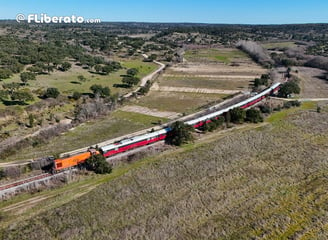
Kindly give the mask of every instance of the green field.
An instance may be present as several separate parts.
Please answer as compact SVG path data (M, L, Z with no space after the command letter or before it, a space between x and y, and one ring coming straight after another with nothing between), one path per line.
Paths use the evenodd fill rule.
M207 104L211 102L219 102L223 100L221 99L228 95L218 94L213 94L191 93L165 92L156 92L154 91L149 93L146 97L142 98L135 103L134 104L153 109L157 109L161 111L169 111L181 113L190 113L196 111L200 107Z
M118 88L113 87L114 84L122 83L122 75L126 74L126 69L131 68L136 68L140 71L137 76L141 78L154 71L157 67L155 63L144 62L140 60L125 60L120 63L125 67L117 72L111 73L108 75L103 75L92 73L87 70L73 64L72 68L66 72L56 71L48 75L38 75L36 81L30 80L28 83L30 84L27 87L33 90L41 89L45 89L49 87L53 87L58 88L59 91L64 94L71 94L76 91L83 93L91 93L90 86L94 84L99 84L110 87L112 93L118 93L123 94L131 90L130 89ZM18 73L11 78L4 81L4 83L13 82L20 82L20 79ZM79 75L83 75L87 80L86 82L81 82L77 79Z
M109 117L105 117L96 121L89 121L57 137L54 137L50 142L34 147L31 146L23 150L16 154L11 156L7 159L0 159L4 161L21 160L42 157L70 151L84 147L90 146L109 139L114 138L153 126L160 121L164 123L168 121L168 119L155 117L136 113L129 113L118 110L112 113Z
M328 232L327 216L328 196L327 159L328 125L325 120L328 116L326 109L321 113L316 113L313 108L306 110L298 108L292 113L287 112L282 122L278 117L269 124L252 125L244 130L228 131L219 135L213 133L209 139L205 137L195 144L167 152L116 168L112 174L103 176L92 176L59 189L37 193L31 196L24 195L0 204L2 230L0 236L4 239L105 239L109 236L113 239L265 239L326 239ZM293 131L286 130L285 124L293 126ZM310 108L309 104L303 108Z
M246 54L239 50L235 49L198 49L196 50L187 50L185 53L184 57L189 61L195 62L200 61L214 61L221 62L227 64L228 64L237 59L243 58L241 59L249 58Z

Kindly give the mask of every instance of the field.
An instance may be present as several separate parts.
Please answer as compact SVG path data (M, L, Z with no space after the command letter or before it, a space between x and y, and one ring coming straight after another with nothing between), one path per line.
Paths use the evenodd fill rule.
M306 67L297 67L298 73L299 78L300 76L301 82L300 84L301 88L301 92L300 97L305 98L327 98L328 96L328 80L322 79L323 75L324 77L325 71L319 69Z
M204 49L190 50L186 51L185 56L186 61L181 64L175 65L167 69L165 73L159 78L159 88L169 86L179 88L190 88L206 90L207 89L232 90L237 91L248 90L249 85L254 78L258 77L266 71L264 69L257 65L242 52L236 49L228 49Z
M117 137L153 126L159 121L166 122L167 118L162 118L145 115L137 113L130 113L118 110L118 111L112 113L109 117L87 122L57 137L54 137L49 143L36 146L37 147L29 147L9 157L6 161L15 160L21 160L42 157L59 153L61 153L88 146L94 145L102 141Z
M282 118L280 113L267 123L256 125L246 125L238 129L219 134L205 135L199 142L149 158L117 168L111 175L92 178L87 182L83 181L52 192L35 193L32 203L27 202L27 195L0 205L2 212L2 238L9 239L235 239L328 239L327 213L328 199L327 159L328 125L326 121L328 114L327 105L320 114L313 110L314 105L286 111ZM26 206L17 212L20 201L26 202ZM10 224L15 217L21 221ZM42 208L37 206L42 203Z
M45 89L49 87L56 87L61 92L65 94L71 94L76 91L83 93L91 93L90 86L94 84L99 84L110 87L112 93L116 93L123 94L131 90L128 89L112 87L116 84L122 83L122 75L126 74L126 69L131 68L136 68L139 70L138 77L142 77L150 73L156 69L157 65L153 63L142 62L141 60L125 60L121 62L124 69L120 70L117 72L111 73L108 75L102 75L90 72L88 70L84 69L79 66L72 64L72 68L66 72L56 71L48 75L39 75L35 81L29 80L29 88L34 90L41 89ZM19 75L14 75L13 77L4 81L4 83L9 82L20 82ZM80 82L78 79L78 75L83 75L87 80L84 82Z
M271 49L280 48L278 49L285 48L292 48L297 47L297 44L295 42L287 41L285 42L274 42L266 43L262 44L263 47L267 49Z
M200 107L213 102L218 102L228 95L232 95L241 91L248 90L249 85L254 79L267 71L256 64L244 53L236 49L230 49L226 48L216 49L208 48L206 49L187 50L184 56L186 60L182 63L173 65L167 68L164 73L160 75L156 82L152 86L150 93L146 96L130 104L152 109L156 109L160 111L166 111L180 113L189 113L194 112Z
M0 133L2 144L5 141L13 143L38 131L46 128L58 121L67 121L66 117L72 117L74 108L78 102L68 99L66 95L70 95L75 91L86 94L91 94L90 86L94 84L99 84L110 87L112 94L118 93L121 94L131 91L131 89L121 88L117 88L112 85L121 83L122 75L126 74L126 69L135 68L139 70L138 77L142 78L157 68L157 64L153 63L148 63L135 59L126 59L121 62L124 69L114 73L110 73L108 76L91 73L87 70L73 64L71 69L66 72L55 71L49 75L39 75L36 80L30 80L29 85L22 88L29 88L34 94L35 101L41 104L27 110L28 105L8 106L1 102L0 109L12 109L13 113L12 116L0 118L1 129ZM71 132L67 133L71 138L67 140L67 144L64 143L67 139L54 140L47 146L34 148L30 147L17 155L10 156L10 159L22 159L39 157L48 154L56 153L58 149L64 149L60 151L72 150L78 146L82 147L97 143L100 139L104 140L106 137L117 136L133 131L150 125L144 124L137 121L130 120L128 121L122 120L127 126L122 127L119 123L120 119L111 117L108 122L101 120L98 125L86 123L90 129L77 128L81 130L75 137ZM57 100L52 99L42 100L36 96L48 87L57 87L62 94ZM19 82L19 76L15 74L11 79L5 80L2 83L15 82ZM34 126L29 128L28 121L28 114L32 114L34 118ZM77 77L82 74L87 80L84 82L80 82ZM101 128L107 129L102 133ZM109 130L112 126L114 130ZM2 162L7 159L1 159Z
M180 113L190 113L200 109L198 108L209 103L214 102L219 103L223 98L228 95L216 94L189 93L164 92L151 91L147 96L137 100L134 104L152 109L156 109L160 111L168 111Z
M190 50L186 51L185 55L184 55L187 61L196 62L221 62L227 64L231 63L231 62L236 60L237 61L241 58L247 58L247 55L241 51L240 51L236 49L215 49L209 48L211 49L206 48L208 49L202 49Z

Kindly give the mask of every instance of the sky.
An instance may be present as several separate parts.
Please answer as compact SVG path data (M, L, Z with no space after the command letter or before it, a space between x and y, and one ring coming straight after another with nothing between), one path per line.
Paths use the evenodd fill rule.
M39 14L44 13L50 16L69 16L73 15L89 18L101 19L102 22L106 21L143 22L181 22L204 23L220 23L243 24L277 24L300 23L328 23L328 0L223 0L91 0L87 1L79 0L58 0L54 1L40 0L0 0L0 19L15 19L17 14Z

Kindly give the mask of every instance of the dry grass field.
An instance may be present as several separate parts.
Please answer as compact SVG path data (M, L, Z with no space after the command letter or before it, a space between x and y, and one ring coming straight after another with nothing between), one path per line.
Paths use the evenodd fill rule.
M184 63L174 65L167 68L164 73L160 75L156 82L151 89L150 93L146 96L130 104L160 110L181 113L190 113L196 111L200 107L208 104L212 102L218 102L228 95L234 94L239 91L248 90L250 82L267 71L252 61L246 54L236 49L230 49L226 48L216 49L209 48L205 49L187 50L184 56L186 60Z
M114 112L109 116L100 119L89 121L59 136L53 138L52 140L45 144L41 144L34 147L30 146L21 151L17 152L6 159L2 159L2 161L24 160L29 159L34 159L42 157L66 152L93 145L106 140L118 137L144 129L153 126L160 121L163 123L168 121L168 118L150 116L138 113L126 112L118 110Z
M160 111L169 111L179 113L189 113L197 111L201 107L205 105L213 102L218 103L222 101L222 99L228 95L220 94L193 93L175 92L162 92L152 91L145 97L141 98L133 103L134 105L138 105L143 107L147 107L152 109L156 109Z
M322 79L322 78L326 72L326 71L321 70L316 68L302 67L298 67L296 68L298 71L298 75L301 80L300 87L301 85L301 92L300 97L305 98L327 98L328 96L328 82L326 79Z
M228 49L206 49L188 50L185 55L186 62L170 67L159 79L159 85L162 86L184 87L195 88L221 89L228 90L243 90L248 89L250 82L264 73L266 70L256 64L242 52L236 49Z
M273 114L267 124L255 125L216 136L215 132L212 138L185 146L181 149L171 151L127 165L115 170L112 174L96 181L104 184L92 190L92 178L89 185L83 188L77 183L69 190L67 185L64 192L58 193L61 198L55 196L42 202L42 208L35 206L28 209L24 218L16 212L4 211L10 204L1 204L3 224L16 215L16 224L5 224L0 236L4 239L164 239L315 239L324 240L328 238L328 159L328 126L327 122L328 110L327 105L320 114L313 109L316 104L307 104L303 107ZM81 193L78 198L68 201L77 188ZM34 198L48 195L42 193Z

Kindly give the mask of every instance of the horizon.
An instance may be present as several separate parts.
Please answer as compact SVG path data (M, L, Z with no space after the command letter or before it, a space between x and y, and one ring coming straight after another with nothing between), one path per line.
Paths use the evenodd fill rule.
M40 2L33 0L26 2L19 0L12 0L1 7L0 12L0 20L14 20L17 14L24 14L24 15L45 13L50 16L68 16L75 15L87 18L99 19L103 22L129 22L152 23L183 23L245 25L274 25L297 24L305 24L328 23L328 15L325 13L328 8L328 2L321 0L313 0L311 3L305 0L284 2L283 0L264 2L257 0L248 1L238 0L231 2L208 0L198 1L194 0L186 1L187 0L176 1L170 0L155 2L148 0L133 1L131 0L123 0L119 2L100 0L93 2L81 2L74 0L67 2L63 0L59 0L55 3L45 2Z
M294 25L313 25L328 24L328 22L310 22L290 23L217 23L197 22L161 22L141 21L127 21L121 20L123 21L101 21L101 24L120 23L126 24L129 23L137 23L143 24L141 23L150 24L186 24L191 25L195 24L204 25L226 25L247 26L273 26ZM0 22L7 21L11 21L17 23L16 19L0 19ZM74 23L62 23L63 25L68 24L66 25L73 24ZM26 19L24 23L27 23ZM33 24L38 24L36 23L30 23ZM55 23L49 23L51 24L49 25L53 24Z

